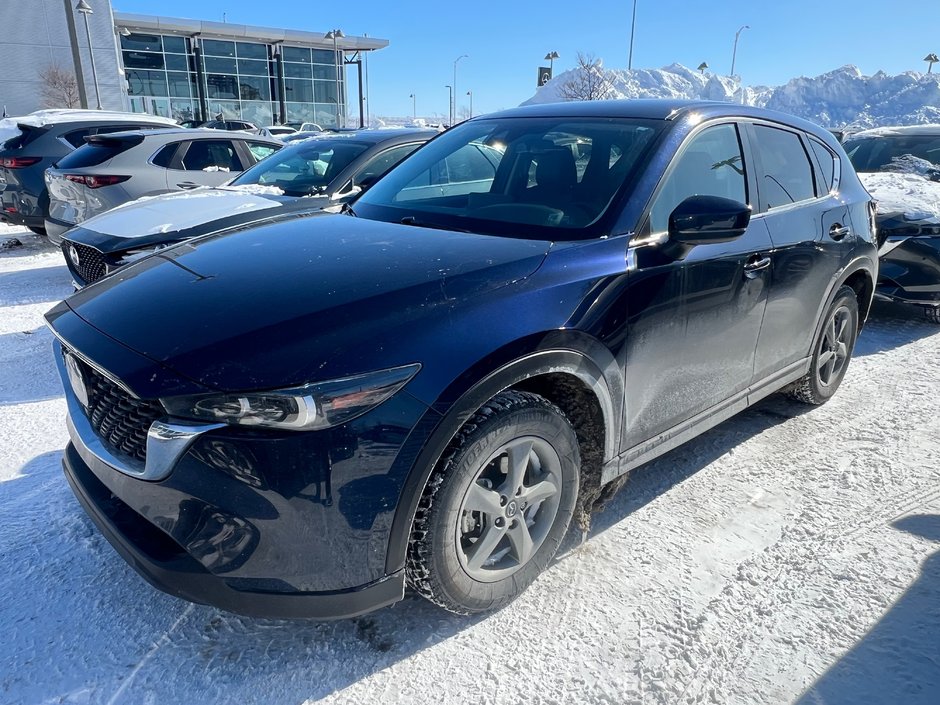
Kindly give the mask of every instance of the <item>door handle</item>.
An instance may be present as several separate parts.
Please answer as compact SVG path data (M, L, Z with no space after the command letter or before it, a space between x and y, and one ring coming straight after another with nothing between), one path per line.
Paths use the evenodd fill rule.
M829 234L832 239L836 241L839 241L846 237L851 232L850 228L839 223L835 223L830 227Z
M177 184L178 187L185 190L197 188L201 185L193 182L182 182Z
M744 266L744 272L746 277L752 279L757 277L761 271L769 267L771 263L771 257L760 257L755 254Z
M753 279L760 275L760 272L770 266L770 257L762 257L755 255L750 258L744 266L744 276L749 279Z

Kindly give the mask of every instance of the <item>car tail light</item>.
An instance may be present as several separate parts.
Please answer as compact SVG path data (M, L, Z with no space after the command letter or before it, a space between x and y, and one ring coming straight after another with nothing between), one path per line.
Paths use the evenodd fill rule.
M0 159L0 167L4 167L12 169L16 169L31 166L41 161L41 157L4 157Z
M81 184L89 188L94 189L105 186L114 185L128 180L131 176L105 175L90 175L66 174L65 178L70 181Z

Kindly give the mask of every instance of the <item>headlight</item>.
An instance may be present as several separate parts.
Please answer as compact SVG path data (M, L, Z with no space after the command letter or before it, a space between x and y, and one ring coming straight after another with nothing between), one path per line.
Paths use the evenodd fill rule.
M307 430L327 428L347 422L378 406L402 388L421 368L421 364L415 363L410 365L282 390L240 393L225 393L165 398L160 401L170 416L249 426L271 427L294 430Z

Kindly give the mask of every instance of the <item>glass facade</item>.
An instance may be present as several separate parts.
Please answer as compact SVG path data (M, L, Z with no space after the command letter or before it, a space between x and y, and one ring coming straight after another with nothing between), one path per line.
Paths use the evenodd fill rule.
M281 122L316 122L324 126L337 126L337 108L343 109L344 72L340 71L338 96L336 62L342 60L342 52L313 48L216 39L200 39L171 35L133 33L120 38L125 72L132 111L161 115L179 120L239 119L263 126ZM275 55L280 50L281 62Z

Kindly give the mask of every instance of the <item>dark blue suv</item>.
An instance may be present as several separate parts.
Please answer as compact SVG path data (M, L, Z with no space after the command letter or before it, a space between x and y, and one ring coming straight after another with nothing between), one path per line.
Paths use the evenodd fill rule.
M811 405L827 401L843 379L878 276L870 199L832 135L794 117L731 104L620 100L514 109L463 123L419 148L340 214L314 214L228 230L160 251L93 284L48 312L69 407L70 443L64 455L65 473L83 506L117 549L150 583L177 596L249 615L336 617L358 614L401 600L406 585L448 609L467 614L501 607L548 566L572 519L587 528L592 509L619 488L630 471L780 389Z

